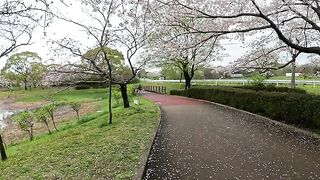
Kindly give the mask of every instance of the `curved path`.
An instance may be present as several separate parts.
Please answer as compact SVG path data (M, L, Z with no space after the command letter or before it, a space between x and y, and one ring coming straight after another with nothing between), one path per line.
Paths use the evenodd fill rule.
M293 132L282 126L270 122L265 119L224 107L181 97L159 95L147 93L144 96L160 105L163 112L163 119L147 163L144 179L320 179L320 140L309 137Z

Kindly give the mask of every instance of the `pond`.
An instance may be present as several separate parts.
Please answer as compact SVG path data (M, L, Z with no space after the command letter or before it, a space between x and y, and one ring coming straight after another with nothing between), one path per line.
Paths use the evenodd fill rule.
M6 110L0 108L0 129L4 128L5 127L6 127L5 119L11 115L13 114L13 112Z

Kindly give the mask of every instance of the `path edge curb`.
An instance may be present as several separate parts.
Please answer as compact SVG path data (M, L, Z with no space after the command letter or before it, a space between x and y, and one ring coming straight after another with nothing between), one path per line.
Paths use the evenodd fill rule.
M151 153L153 145L155 141L161 126L161 124L163 117L163 111L159 105L153 102L152 103L156 105L159 113L159 117L157 121L157 124L155 128L151 134L150 139L142 155L140 156L138 165L136 167L135 173L133 177L132 176L132 180L142 180L146 170L146 166L148 161L148 159Z
M320 135L310 131L302 129L298 127L291 125L278 121L274 120L264 116L249 112L244 110L238 109L233 107L218 103L206 100L199 99L182 96L176 96L179 97L183 97L189 99L195 100L200 102L204 102L206 103L215 105L229 109L243 113L245 113L256 117L267 121L270 123L287 128L287 129L303 135L315 138L320 140ZM172 95L175 96L177 95ZM171 94L170 96L172 96Z

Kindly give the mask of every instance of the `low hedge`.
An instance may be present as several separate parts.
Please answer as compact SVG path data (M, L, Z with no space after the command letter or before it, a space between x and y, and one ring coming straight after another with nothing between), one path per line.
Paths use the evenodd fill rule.
M294 88L282 87L278 87L270 85L264 86L266 85L249 85L245 86L236 86L233 88L248 89L256 91L260 91L277 92L281 92L292 93L296 93L307 94L306 90L297 88L293 89Z
M74 89L79 90L89 89L92 87L89 85L78 85L74 87L76 88Z
M265 116L279 121L283 121L290 124L294 124L309 128L320 128L320 96L312 95L308 94L290 93L268 92L264 91L257 91L246 89L237 88L229 87L211 87L209 88L192 88L188 90L184 91L180 90L174 90L170 91L170 94L175 95L184 96L193 98L206 100L234 107L240 109Z

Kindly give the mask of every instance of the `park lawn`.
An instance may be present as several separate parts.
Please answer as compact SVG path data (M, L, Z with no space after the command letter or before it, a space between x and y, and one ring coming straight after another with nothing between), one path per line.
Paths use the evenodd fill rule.
M97 104L99 111L94 113L83 115L80 121L72 120L65 123L59 127L60 131L56 132L51 135L43 134L37 137L31 142L26 140L13 145L8 145L7 152L9 159L0 163L0 179L103 179L130 179L134 174L135 169L141 155L145 149L150 139L150 135L155 129L159 115L157 107L150 102L140 97L133 97L140 100L140 105L134 105L128 109L124 109L120 106L115 106L113 112L114 118L112 126L108 124L107 102L106 98L107 94L105 89L92 89L88 90L72 90L66 91L66 95L60 94L54 97L57 99L64 99L74 100L78 94L80 99L95 99ZM37 99L26 96L22 101L33 101Z
M296 87L303 89L307 91L307 93L312 94L320 95L320 87L318 84L315 88L313 85L299 85Z

